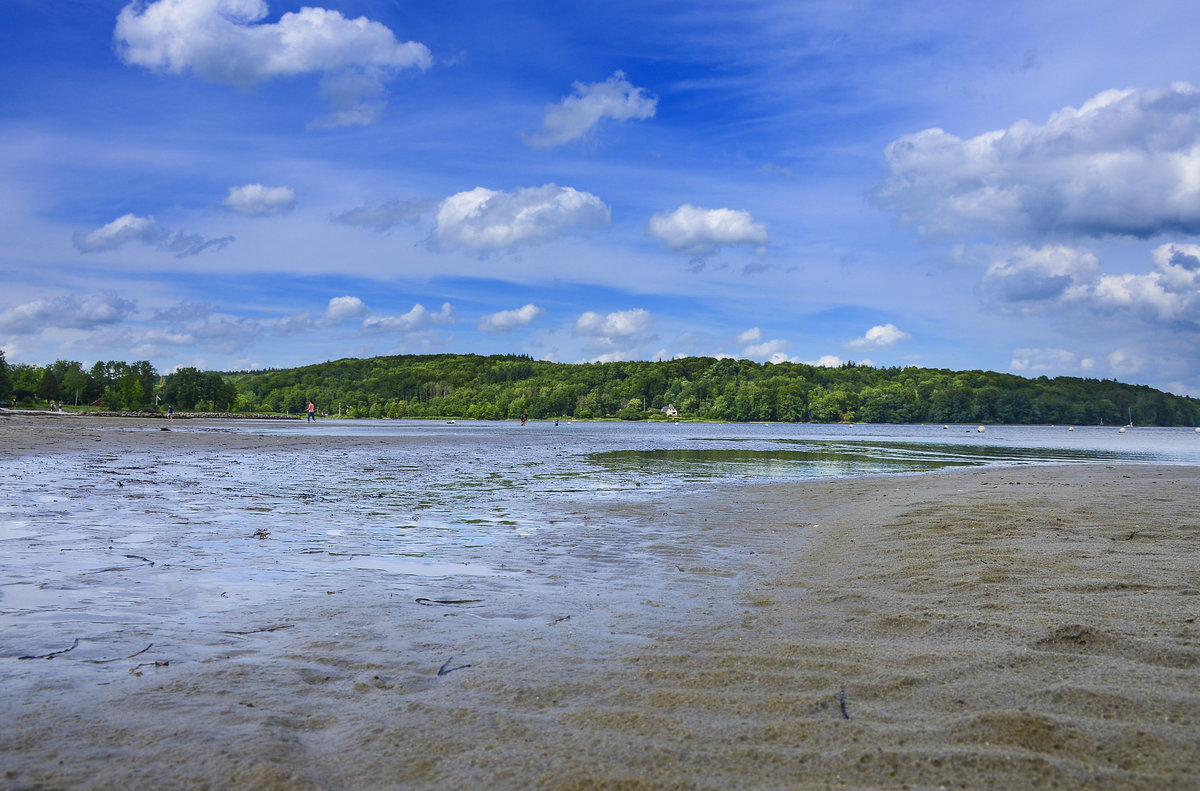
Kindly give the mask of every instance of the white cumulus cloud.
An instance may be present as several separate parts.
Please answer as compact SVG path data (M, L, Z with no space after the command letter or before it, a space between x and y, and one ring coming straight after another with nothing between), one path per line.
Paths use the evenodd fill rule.
M566 143L584 136L605 118L621 121L646 119L654 116L658 99L641 88L633 86L622 71L616 71L607 81L595 83L575 82L573 94L548 107L542 122L542 132L526 136L526 142L533 147L546 148Z
M477 323L477 330L492 333L503 334L528 325L535 319L544 313L544 309L531 303L516 309L499 311L494 313L481 316Z
M758 327L754 327L744 331L737 336L737 341L743 344L747 344L759 341L762 337L762 333Z
M748 211L724 208L718 209L706 209L685 203L671 212L657 213L651 217L649 224L650 235L663 241L671 250L692 255L706 255L721 245L736 244L765 245L769 239L765 225L756 222Z
M318 323L322 326L334 326L350 319L361 317L369 312L367 307L360 298L352 296L343 296L330 299L326 310Z
M1023 247L993 262L979 286L985 298L998 297L1007 305L1018 303L1024 312L1060 310L1071 306L1080 307L1094 314L1128 314L1143 322L1200 328L1200 245L1167 243L1153 250L1150 272L1103 273L1097 258L1089 252L1065 246Z
M590 311L584 313L577 319L574 330L576 335L597 338L626 338L644 332L649 329L651 322L651 314L646 309L632 309L634 310L612 312L606 315Z
M1145 238L1171 232L1200 233L1200 91L1183 82L1160 90L1108 90L1076 107L1066 107L1041 124L1024 121L965 140L936 127L902 137L887 146L886 157L891 174L875 191L875 199L929 236L991 234L1002 236L1129 236Z
M411 332L428 329L432 327L448 323L453 321L454 309L450 303L446 302L441 307L439 311L435 312L430 311L420 304L416 304L407 312L398 316L370 316L362 322L361 329L365 332L378 333L401 332Z
M139 0L124 7L118 15L114 36L115 49L124 63L170 74L180 74L189 71L210 82L246 87L280 77L314 73L321 77L321 92L331 103L332 112L323 123L329 125L368 123L377 118L385 81L397 70L412 67L427 68L433 63L429 49L418 41L399 42L390 28L364 17L349 19L337 11L316 7L302 7L299 11L284 13L276 23L262 23L269 10L265 0L160 0L148 3Z
M1099 270L1099 260L1088 251L1061 245L1048 245L1038 248L1023 246L995 260L985 274L981 287L985 293L1011 303L1022 303L1057 298L1079 283L1092 279Z
M284 213L293 209L295 198L294 190L285 186L269 187L255 183L230 188L227 197L221 202L234 211L247 216L268 216Z
M892 323L884 325L879 325L869 328L864 336L848 342L844 345L848 350L857 351L869 351L889 348L900 342L911 340L912 335L901 330Z
M442 248L462 247L479 252L500 250L524 243L555 236L575 227L596 227L608 224L611 219L611 210L595 195L550 183L539 187L520 188L511 193L479 187L447 197L439 206L433 237L435 245Z

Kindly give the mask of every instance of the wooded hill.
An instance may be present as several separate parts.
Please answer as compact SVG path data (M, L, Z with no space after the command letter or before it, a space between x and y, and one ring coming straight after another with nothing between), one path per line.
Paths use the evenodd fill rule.
M931 423L1092 424L1177 426L1200 426L1200 400L1115 381L1064 377L1031 379L1004 373L920 368L877 368L849 363L837 368L696 357L669 361L568 364L536 361L526 355L472 355L444 354L345 359L291 369L221 373L221 378L237 392L229 407L237 411L299 413L311 398L322 413L375 418L435 417L474 418L616 418L632 420L665 418L664 409L672 405L680 418L733 421ZM163 390L170 390L171 380L183 372L166 377Z

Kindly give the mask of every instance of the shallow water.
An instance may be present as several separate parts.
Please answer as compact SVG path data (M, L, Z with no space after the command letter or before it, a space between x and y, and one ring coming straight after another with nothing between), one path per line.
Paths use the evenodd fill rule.
M1076 462L1200 464L1200 436L1189 429L1132 429L1121 435L1114 428L992 427L980 434L973 426L827 426L692 424L529 423L370 421L324 421L317 423L175 421L174 434L212 434L214 443L176 444L168 433L160 443L122 443L129 433L160 432L159 423L88 423L108 440L93 450L15 456L4 461L0 522L0 673L11 679L29 665L12 659L59 651L80 637L72 658L103 662L153 638L176 642L176 652L196 657L213 648L191 637L196 619L215 618L246 605L368 585L409 597L470 586L512 591L540 582L528 574L538 533L580 531L588 502L644 498L648 493L678 495L731 483L919 472L970 465ZM602 565L608 553L634 552L635 539L612 538L606 547L570 560L576 570ZM328 438L330 442L287 447L289 435Z

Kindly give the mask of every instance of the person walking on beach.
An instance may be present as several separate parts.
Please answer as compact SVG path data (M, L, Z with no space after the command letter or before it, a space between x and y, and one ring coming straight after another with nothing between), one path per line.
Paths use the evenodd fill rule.
M316 422L315 411L315 407L314 403L310 400L307 405L307 417L306 422Z

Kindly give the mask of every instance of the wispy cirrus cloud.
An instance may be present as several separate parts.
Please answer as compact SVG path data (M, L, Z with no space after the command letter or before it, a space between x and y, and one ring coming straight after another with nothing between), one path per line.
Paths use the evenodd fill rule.
M436 201L416 199L404 201L378 201L365 204L346 211L336 216L336 220L350 226L368 228L379 231L385 231L398 225L407 224L416 224L438 207Z
M79 252L87 254L115 250L132 241L151 246L182 258L196 255L207 250L219 250L234 241L234 237L205 238L201 235L169 230L160 226L152 216L143 217L132 214L126 214L101 227L88 232L78 232L73 235L73 245Z

